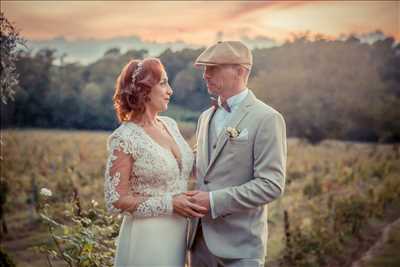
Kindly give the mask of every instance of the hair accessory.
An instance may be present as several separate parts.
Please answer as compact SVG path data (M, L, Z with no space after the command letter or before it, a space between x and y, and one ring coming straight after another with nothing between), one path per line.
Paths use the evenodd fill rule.
M142 71L143 67L143 61L142 61L139 63L138 64L136 69L132 75L132 81L133 85L135 85L137 76L138 76L141 71Z

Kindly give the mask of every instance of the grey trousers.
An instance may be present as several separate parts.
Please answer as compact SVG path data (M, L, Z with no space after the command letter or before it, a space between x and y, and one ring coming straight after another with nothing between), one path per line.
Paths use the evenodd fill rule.
M218 257L212 254L209 250L206 244L203 236L201 223L199 224L193 245L189 253L189 266L192 267L264 267L265 259L229 259Z

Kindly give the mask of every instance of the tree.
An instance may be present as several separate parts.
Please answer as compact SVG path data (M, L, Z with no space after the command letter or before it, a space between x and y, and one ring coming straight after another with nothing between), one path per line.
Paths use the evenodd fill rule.
M0 31L1 29L0 42L1 45L0 50L0 89L1 101L5 104L7 104L8 99L14 100L15 89L16 89L18 85L18 75L16 71L15 63L16 59L16 50L18 45L25 46L25 40L21 37L16 29L15 25L9 22L2 12L0 12Z
M19 33L14 25L7 20L3 13L0 10L0 95L2 104L1 107L2 112L5 108L4 105L7 104L8 99L14 100L15 89L18 87L18 77L15 64L16 58L16 50L18 45L24 45L25 43L24 39L18 35ZM8 232L4 214L8 191L8 183L6 178L0 177L0 223L1 221L0 229L1 237ZM1 248L0 252L0 256L7 266L15 266L15 265L5 252ZM0 150L2 150L3 143L2 136L0 138ZM0 160L3 160L1 153Z
M52 72L55 50L47 49L42 49L36 53L34 57L31 56L29 52L22 51L17 54L18 60L16 63L16 67L20 77L20 89L16 94L14 119L14 123L19 126L26 126L47 127L51 126L50 122L51 118L51 108L47 101L49 93L52 91L52 86L51 82L52 78Z

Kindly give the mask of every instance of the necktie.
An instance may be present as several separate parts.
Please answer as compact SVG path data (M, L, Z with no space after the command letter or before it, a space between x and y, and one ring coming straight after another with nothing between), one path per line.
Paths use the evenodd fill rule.
M218 99L214 97L209 98L211 99L211 105L215 107L216 109L220 107L219 102L218 104ZM230 113L231 111L231 109L228 104L226 100L222 102L221 101L221 105L226 111Z

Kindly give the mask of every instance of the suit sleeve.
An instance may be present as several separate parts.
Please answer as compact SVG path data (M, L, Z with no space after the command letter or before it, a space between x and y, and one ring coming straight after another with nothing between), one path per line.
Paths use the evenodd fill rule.
M215 217L258 207L271 202L283 194L285 182L286 170L287 149L286 138L286 127L285 122L281 114L277 113L273 113L263 119L256 133L254 142L253 155L254 158L253 167L254 178L248 182L239 186L230 187L214 191L212 193L214 204Z

